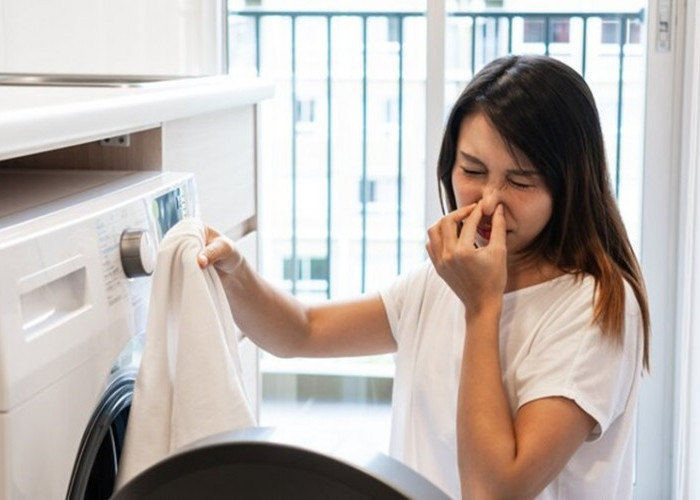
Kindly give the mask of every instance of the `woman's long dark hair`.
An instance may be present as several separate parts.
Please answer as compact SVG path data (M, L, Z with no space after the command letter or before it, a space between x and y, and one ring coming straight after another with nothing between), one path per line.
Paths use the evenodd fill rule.
M507 56L488 63L469 83L457 100L450 114L443 138L438 164L438 180L442 187L440 198L450 212L457 207L451 179L460 127L465 117L475 112L484 113L512 151L525 156L541 175L553 198L552 217L544 229L525 251L528 256L545 259L566 272L592 275L596 282L596 301L594 307L594 318L605 334L621 342L624 323L624 278L631 285L641 310L644 334L644 367L649 367L649 313L645 287L639 264L630 243L611 188L599 117L593 96L587 84L577 72L558 60L543 56Z

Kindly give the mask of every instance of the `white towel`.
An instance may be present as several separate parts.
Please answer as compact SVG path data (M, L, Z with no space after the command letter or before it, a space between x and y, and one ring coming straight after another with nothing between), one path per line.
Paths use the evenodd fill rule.
M117 486L121 486L138 473L185 445L211 434L256 425L243 387L236 331L222 285L213 266L201 271L196 259L204 244L204 226L196 219L185 219L174 226L162 241L153 278L148 315L145 347L135 387L126 436L118 473Z

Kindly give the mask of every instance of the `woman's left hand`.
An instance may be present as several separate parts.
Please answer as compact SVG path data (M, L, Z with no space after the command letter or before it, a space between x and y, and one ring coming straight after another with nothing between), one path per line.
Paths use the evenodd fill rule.
M491 303L500 303L507 281L507 271L506 224L502 206L498 204L492 216L490 239L484 247L477 247L476 242L477 228L483 217L481 204L478 203L462 207L444 216L428 230L428 241L426 249L438 273L464 303L467 310L478 310Z

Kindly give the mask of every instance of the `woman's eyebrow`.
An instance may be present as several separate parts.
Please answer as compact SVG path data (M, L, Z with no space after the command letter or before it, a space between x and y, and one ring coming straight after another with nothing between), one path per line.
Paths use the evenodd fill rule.
M474 163L484 167L487 167L486 163L480 159L463 151L459 151L459 155L464 159L472 163Z

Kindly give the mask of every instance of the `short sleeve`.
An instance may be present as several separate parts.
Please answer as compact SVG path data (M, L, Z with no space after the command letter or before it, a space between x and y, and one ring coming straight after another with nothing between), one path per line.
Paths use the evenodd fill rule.
M431 262L427 259L423 264L411 271L398 277L390 286L380 291L380 296L383 302L392 333L398 343L401 329L400 326L406 315L405 310L405 305L410 301L414 301L416 294L423 294L425 287L427 276L432 268ZM417 308L412 308L407 314L413 314L417 312Z
M558 305L567 312L559 315L553 320L545 322L533 340L528 355L515 372L518 408L536 399L559 396L571 399L596 420L597 424L588 440L597 439L624 410L636 378L641 376L640 359L641 324L637 302L628 298L632 294L628 286L626 293L626 318L622 343L604 336L600 328L592 323L593 311L593 283L588 283L570 300Z

